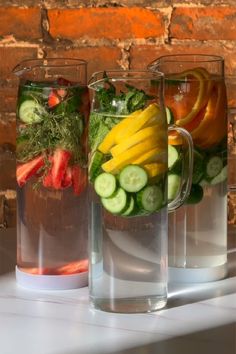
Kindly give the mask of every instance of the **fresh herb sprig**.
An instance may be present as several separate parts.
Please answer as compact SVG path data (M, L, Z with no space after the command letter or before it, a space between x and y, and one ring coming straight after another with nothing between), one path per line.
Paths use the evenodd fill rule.
M49 153L58 147L68 150L72 152L75 163L79 162L82 166L85 164L85 160L81 145L81 136L83 132L83 117L78 113L62 114L55 114L51 112L46 112L42 117L42 119L39 123L26 125L19 127L19 137L17 140L17 160L20 162L26 162L38 155L42 153Z
M95 97L95 102L97 101L98 105L98 109L94 110L90 115L89 140L90 149L93 151L95 150L106 135L120 120L120 116L125 116L130 114L137 110L145 108L147 101L155 99L154 97L145 93L145 91L137 88L133 86L126 84L125 86L128 92L117 92L116 88L109 79L104 72L105 85L96 90Z

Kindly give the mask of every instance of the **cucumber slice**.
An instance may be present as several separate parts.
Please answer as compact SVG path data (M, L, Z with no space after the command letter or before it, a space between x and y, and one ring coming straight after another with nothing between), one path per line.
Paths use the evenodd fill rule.
M104 160L104 155L100 152L96 150L96 151L93 152L90 159L88 171L89 173L89 179L91 182L95 182L94 181L99 174L100 174L101 170L101 165L103 164Z
M47 112L45 110L37 101L33 100L25 100L20 106L18 112L20 120L27 124L31 124L40 122L43 118L42 116Z
M177 197L181 184L181 177L179 175L175 174L168 174L168 200L173 200Z
M104 173L106 172L102 173L95 179L94 186L96 192L99 196L104 198L108 198L112 196L116 189L116 180L115 176L109 173Z
M198 184L201 180L203 178L204 172L204 158L202 154L195 150L194 149L193 160L193 168L192 183L194 184Z
M174 165L175 165L179 158L179 153L175 147L171 145L168 145L168 168L171 169L172 169Z
M121 188L118 188L116 192L112 197L108 198L101 198L101 201L104 208L113 214L118 214L122 213L125 209L127 204L127 195L125 191Z
M159 186L153 185L149 185L144 188L144 189L137 193L137 203L140 208L145 210L146 211L152 212L156 211L161 208L163 201L163 194L162 190Z
M213 156L211 157L210 157L206 164L206 177L209 178L213 178L219 174L223 168L223 161L221 157L217 156Z
M211 185L215 185L219 183L224 182L226 179L227 181L227 166L228 165L224 166L220 173L211 180L210 183Z
M123 211L121 215L124 216L130 216L133 212L135 208L135 202L133 196L130 196L129 202L127 207L124 212Z
M195 204L199 203L202 199L204 194L203 189L199 184L192 184L191 189L189 196L185 202L187 204Z
M167 124L169 125L174 123L174 116L172 112L169 107L167 107L165 108L166 112Z
M141 190L147 183L148 179L148 175L146 171L141 167L137 165L129 165L125 167L124 167L119 176L119 179L120 185L125 191L130 192L137 192Z

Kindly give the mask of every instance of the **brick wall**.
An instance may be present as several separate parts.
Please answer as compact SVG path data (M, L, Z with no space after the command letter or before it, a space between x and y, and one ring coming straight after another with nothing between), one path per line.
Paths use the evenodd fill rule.
M116 0L112 1L94 0L48 0L43 1L27 0L0 0L0 143L15 144L15 108L17 80L12 76L11 71L14 66L23 59L61 56L75 57L86 59L89 63L88 67L89 75L94 71L112 68L143 68L151 61L162 54L185 53L208 53L221 55L225 57L227 73L236 73L236 0L154 0Z
M234 0L214 0L185 1L169 0L164 1L140 0L95 1L79 0L38 1L28 0L0 0L0 136L0 142L14 143L15 139L14 128L14 117L17 81L11 74L12 68L21 60L27 58L40 58L46 56L59 56L78 57L89 61L89 75L94 71L106 68L143 68L151 61L162 54L197 52L219 54L225 56L227 72L236 72L236 4Z

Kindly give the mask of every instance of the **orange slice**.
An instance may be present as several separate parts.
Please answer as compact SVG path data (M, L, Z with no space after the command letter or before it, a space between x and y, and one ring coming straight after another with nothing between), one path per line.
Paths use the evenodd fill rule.
M168 80L165 95L165 103L172 111L175 117L176 125L183 126L191 122L192 120L202 108L205 103L205 96L208 89L206 79L205 81L205 76L202 71L197 69L188 70L181 73L173 76L173 79L180 80L179 85L168 85Z

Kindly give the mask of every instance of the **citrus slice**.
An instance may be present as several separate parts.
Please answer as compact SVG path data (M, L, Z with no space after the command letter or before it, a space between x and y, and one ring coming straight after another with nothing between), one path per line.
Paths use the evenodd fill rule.
M192 121L192 120L201 109L204 105L205 101L204 99L207 91L208 90L207 85L208 85L202 72L197 70L197 69L187 70L181 73L173 75L170 80L176 80L176 82L180 84L168 85L168 79L167 83L165 99L165 104L170 107L174 114L177 126L184 126Z

